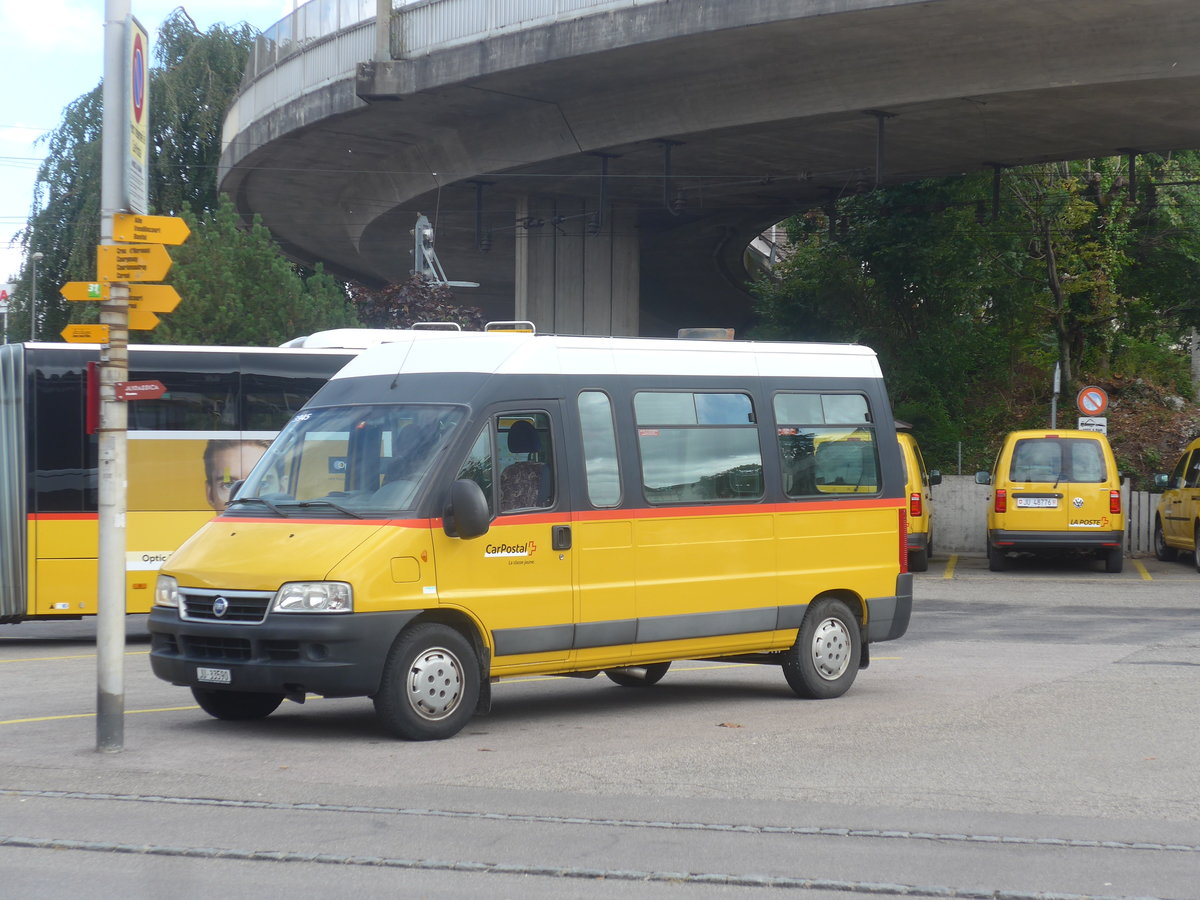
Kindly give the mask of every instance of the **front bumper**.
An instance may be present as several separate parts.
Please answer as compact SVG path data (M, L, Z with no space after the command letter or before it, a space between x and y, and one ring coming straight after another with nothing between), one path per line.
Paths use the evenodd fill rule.
M177 610L157 607L151 611L147 625L151 636L150 663L155 676L177 685L294 695L308 693L332 697L367 696L377 693L389 648L397 635L420 611L410 611L337 615L313 614L272 614L261 624L214 623L180 620ZM230 672L229 684L214 684L197 679L198 668L224 669Z

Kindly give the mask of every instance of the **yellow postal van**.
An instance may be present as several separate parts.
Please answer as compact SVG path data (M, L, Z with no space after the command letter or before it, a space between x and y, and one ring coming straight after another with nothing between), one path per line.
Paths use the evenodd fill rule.
M796 695L815 698L839 697L868 663L870 643L900 638L908 627L913 592L906 564L906 485L892 418L876 355L859 346L567 337L529 334L412 331L357 358L327 383L284 429L224 510L175 552L161 570L149 624L153 672L188 688L205 711L223 720L267 717L285 698L370 696L385 730L408 739L448 738L491 704L490 684L500 677L537 674L604 675L619 685L650 686L678 659L731 659L779 666Z
M990 570L997 571L1007 568L1009 552L1047 553L1064 551L1090 554L1104 560L1107 572L1122 572L1125 517L1122 509L1120 476L1107 438L1099 432L1058 429L1010 432L1005 438L991 473L977 472L976 482L992 486L987 515L987 548Z
M1154 533L1155 556L1161 561L1174 561L1180 551L1192 553L1196 567L1200 571L1200 439L1195 439L1184 449L1170 474L1155 475L1155 486L1163 491L1157 506Z
M927 572L929 559L933 553L933 514L932 487L941 483L941 474L939 470L928 471L915 437L909 431L899 430L897 435L906 477L906 494L908 505L908 565L911 572ZM899 429L910 427L903 423L897 423Z

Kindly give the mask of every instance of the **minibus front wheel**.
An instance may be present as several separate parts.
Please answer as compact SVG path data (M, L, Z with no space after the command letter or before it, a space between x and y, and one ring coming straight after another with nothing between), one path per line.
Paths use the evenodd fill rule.
M379 691L373 699L378 719L388 732L400 738L417 741L449 738L462 729L474 714L478 701L480 686L480 667L477 655L469 640L457 630L441 623L423 622L406 629L395 640L385 663Z
M828 596L811 604L800 627L796 641L784 655L782 669L788 684L797 695L806 699L830 699L843 695L850 687L858 672L862 649L860 624L843 601Z

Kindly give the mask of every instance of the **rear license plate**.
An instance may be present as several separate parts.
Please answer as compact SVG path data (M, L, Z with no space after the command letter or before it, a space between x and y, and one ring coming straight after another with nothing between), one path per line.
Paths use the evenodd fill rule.
M196 670L196 677L198 681L208 683L231 684L231 670L227 669L198 667Z
M1048 508L1052 509L1057 508L1058 504L1057 498L1045 497L1019 497L1016 498L1016 506L1019 508Z

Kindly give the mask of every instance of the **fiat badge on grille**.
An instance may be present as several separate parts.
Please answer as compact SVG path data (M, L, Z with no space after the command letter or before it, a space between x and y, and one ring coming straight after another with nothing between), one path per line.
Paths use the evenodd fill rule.
M213 602L212 610L215 617L223 617L229 609L229 601L224 596L217 596Z

